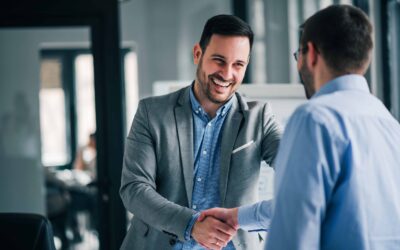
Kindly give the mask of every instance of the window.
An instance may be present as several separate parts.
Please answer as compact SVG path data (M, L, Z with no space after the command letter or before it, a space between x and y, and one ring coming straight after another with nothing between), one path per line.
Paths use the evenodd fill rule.
M129 131L134 115L135 115L139 99L138 86L138 73L137 56L136 52L132 51L127 51L125 55L123 64L125 69L125 73L124 77L125 81L125 96L126 104L125 102L126 108L126 124L127 132Z
M41 78L40 105L42 152L42 162L44 166L54 166L66 168L72 168L73 160L78 149L83 146L88 142L89 135L96 131L94 77L93 59L89 49L45 49L41 51ZM129 127L137 107L138 99L138 83L137 62L136 53L133 46L121 50L125 87L126 113L126 126Z
M96 132L95 108L94 81L93 58L91 54L78 54L74 60L75 84L76 107L77 121L77 138L78 147L84 146L88 142L89 134Z
M66 131L66 116L65 93L62 84L62 61L58 58L47 58L42 60L41 65L41 85L39 97L40 103L40 123L42 147L42 162L44 166L52 166L65 165L70 160L70 156L67 145L68 145Z
M249 22L254 32L254 41L251 59L251 83L300 83L297 70L297 65L293 58L292 53L298 49L299 35L299 25L317 11L326 7L332 4L351 4L352 0L305 0L301 1L293 0L276 1L258 0L248 0Z

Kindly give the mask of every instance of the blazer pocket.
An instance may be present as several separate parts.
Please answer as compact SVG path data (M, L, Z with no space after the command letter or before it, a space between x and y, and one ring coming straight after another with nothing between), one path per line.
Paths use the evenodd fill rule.
M254 140L252 140L238 147L232 151L232 154L234 154L250 146L254 143Z

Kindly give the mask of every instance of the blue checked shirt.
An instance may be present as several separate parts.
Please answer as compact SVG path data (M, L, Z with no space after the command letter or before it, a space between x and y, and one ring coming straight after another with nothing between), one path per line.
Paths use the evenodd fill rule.
M215 117L211 119L203 109L195 97L192 88L190 94L190 99L193 112L194 130L194 183L192 197L192 208L198 212L211 208L220 206L219 182L220 178L220 172L221 130L227 114L231 108L235 95L224 105L218 109ZM194 224L200 213L198 213L193 216L186 229L185 234L185 238L189 241L183 242L178 242L173 249L177 250L191 250L204 249L193 239L191 239L190 235ZM235 249L231 241L224 249Z

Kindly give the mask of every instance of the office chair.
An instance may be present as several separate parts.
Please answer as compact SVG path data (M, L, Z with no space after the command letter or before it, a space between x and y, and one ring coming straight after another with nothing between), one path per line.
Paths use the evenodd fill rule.
M17 250L55 250L52 228L50 223L44 216L35 214L13 213L0 213L0 249Z

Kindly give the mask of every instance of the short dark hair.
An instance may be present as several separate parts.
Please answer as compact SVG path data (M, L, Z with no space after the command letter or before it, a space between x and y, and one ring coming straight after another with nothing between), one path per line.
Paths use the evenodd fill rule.
M213 34L228 36L244 36L248 37L250 45L250 51L252 47L254 34L250 26L245 22L241 19L235 16L231 15L217 15L210 18L206 23L203 30L199 44L203 52L204 53L208 45Z
M366 14L361 9L348 5L332 5L318 12L305 21L300 27L302 28L300 42L302 48L306 48L308 42L312 42L316 47L317 50L321 53L327 64L335 73L351 73L358 70L366 68L370 58L370 53L373 47L372 34L372 26Z

